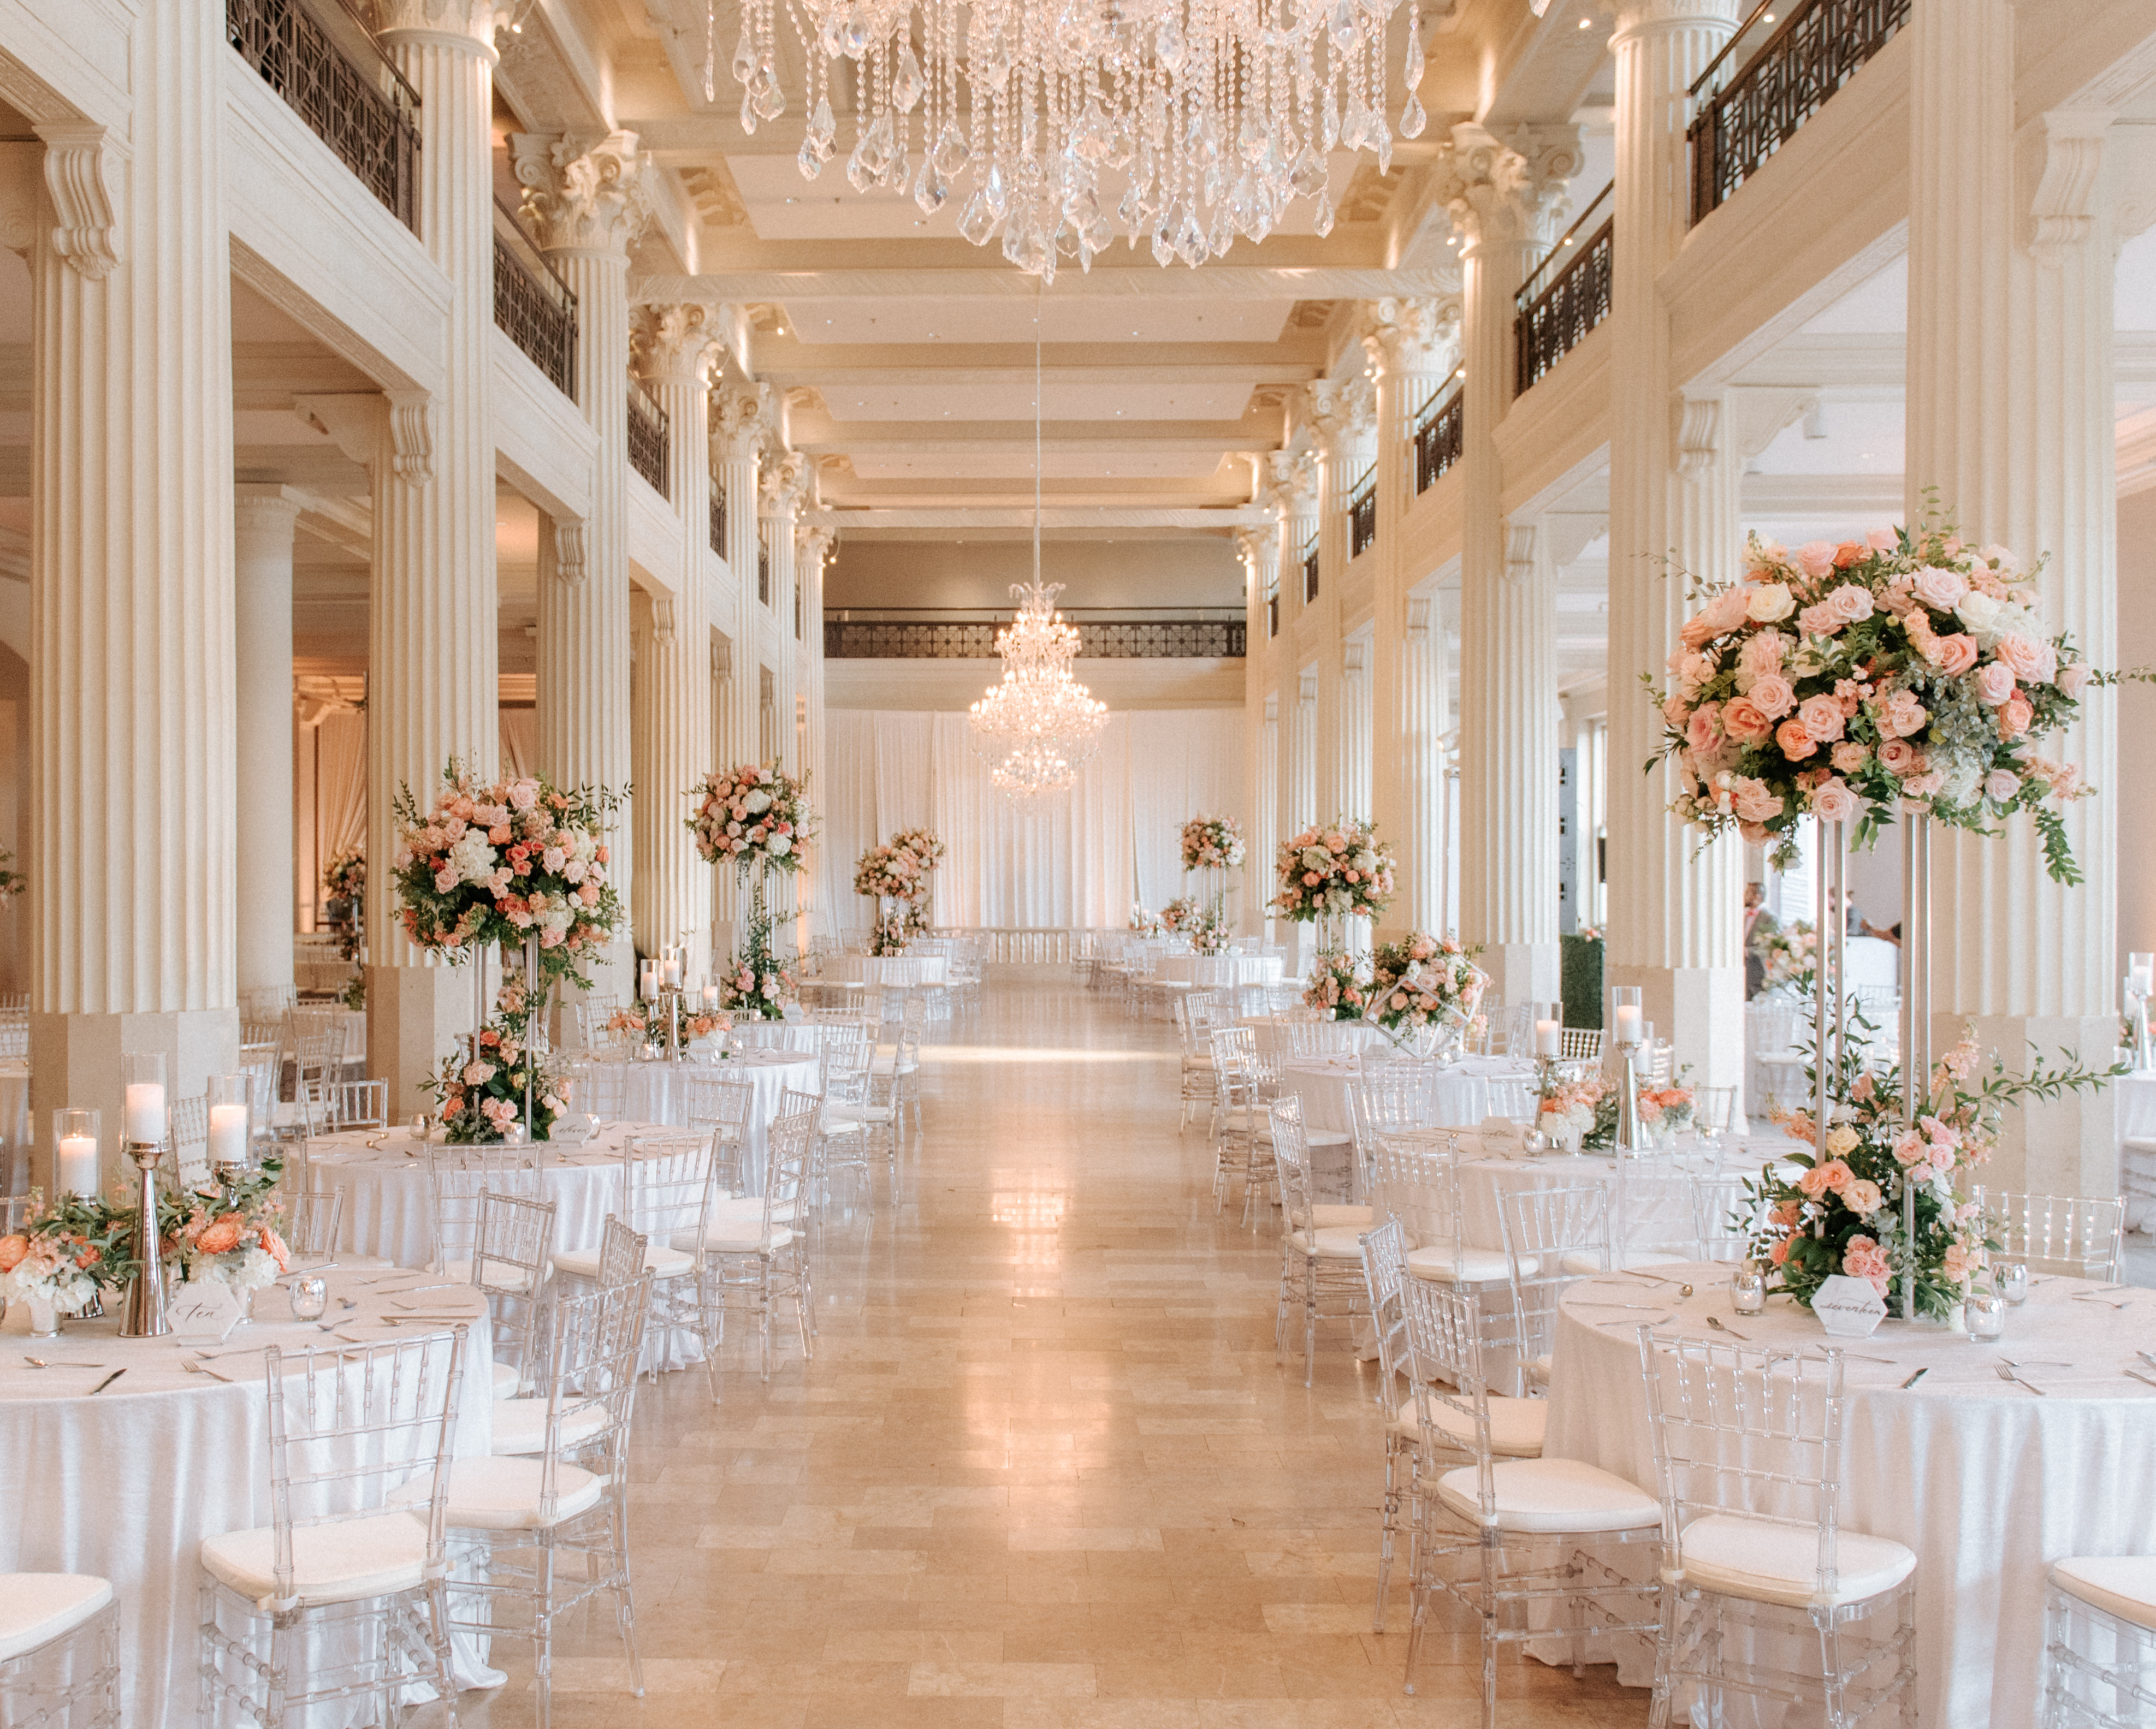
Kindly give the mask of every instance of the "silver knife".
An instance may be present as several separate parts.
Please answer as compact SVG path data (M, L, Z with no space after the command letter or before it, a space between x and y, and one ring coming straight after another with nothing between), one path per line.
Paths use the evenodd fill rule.
M126 1372L126 1369L123 1367L113 1372L90 1390L92 1395L100 1393Z

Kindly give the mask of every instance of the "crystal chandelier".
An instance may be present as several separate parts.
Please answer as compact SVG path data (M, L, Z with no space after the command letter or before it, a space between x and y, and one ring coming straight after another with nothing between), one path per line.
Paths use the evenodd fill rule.
M1034 582L1010 589L1022 603L1012 623L997 634L997 648L1004 664L1001 680L970 707L969 720L974 747L992 767L992 779L999 790L1021 799L1064 791L1074 784L1077 771L1096 751L1109 710L1071 675L1071 664L1080 649L1080 634L1055 611L1052 601L1062 585L1043 585L1039 577L1037 540Z
M1400 0L788 0L788 16L807 60L808 122L798 165L812 181L839 149L830 91L834 64L850 61L855 138L844 169L855 190L907 191L929 216L973 181L957 223L977 246L1001 232L1007 260L1050 282L1060 258L1089 264L1121 233L1134 248L1146 239L1159 264L1224 255L1239 234L1261 242L1298 196L1315 201L1314 228L1322 237L1335 223L1326 164L1333 148L1373 151L1381 172L1389 167L1394 137L1388 115L1387 19ZM787 110L777 70L778 0L742 0L743 24L731 69L743 89L740 122L748 133ZM1414 92L1424 69L1418 0L1409 0L1402 69L1408 96L1397 123L1400 137L1418 137L1428 119ZM707 13L706 100L716 91Z

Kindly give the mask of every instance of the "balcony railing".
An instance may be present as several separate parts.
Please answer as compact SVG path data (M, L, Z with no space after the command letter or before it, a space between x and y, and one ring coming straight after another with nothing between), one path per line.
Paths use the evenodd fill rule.
M1320 562L1320 542L1315 536L1302 546L1301 556L1303 574L1304 604L1308 605L1317 599L1319 591Z
M726 554L726 514L725 487L719 474L715 469L711 478L709 536L711 551L723 557Z
M1541 265L1517 295L1515 395L1523 394L1584 338L1609 313L1614 249L1614 183L1601 192L1560 239Z
M1696 223L1720 206L1845 84L1908 20L1911 0L1764 0L1691 88L1695 112L1689 131L1692 167L1691 220Z
M1377 499L1374 464L1355 483L1348 508L1351 562L1358 557L1374 542L1377 536Z
M639 382L632 377L627 379L627 427L629 454L632 467L656 490L669 496L667 470L670 434L666 411Z
M1418 423L1414 436L1415 488L1418 496L1430 487L1460 459L1464 434L1464 392L1460 387L1460 374L1456 372L1438 392Z
M494 308L495 324L564 394L574 400L578 336L577 296L528 239L507 209L497 201L495 211Z
M336 18L326 23L297 0L226 0L227 41L402 223L418 233L418 95L355 19Z
M1008 623L1008 614L987 617L865 619L826 617L823 626L825 659L996 659L996 635ZM1240 618L1073 618L1067 609L1063 616L1079 631L1081 657L1107 659L1235 659L1246 654L1248 623Z

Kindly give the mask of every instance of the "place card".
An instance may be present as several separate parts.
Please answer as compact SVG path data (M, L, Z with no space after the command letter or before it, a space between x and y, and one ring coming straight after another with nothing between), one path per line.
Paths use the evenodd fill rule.
M1838 1337L1863 1338L1872 1335L1886 1315L1886 1301L1867 1280L1835 1274L1825 1280L1814 1295L1811 1307L1827 1334Z
M167 1315L173 1333L180 1344L192 1345L222 1343L238 1324L241 1310L238 1295L228 1283L215 1279L188 1280L180 1285L169 1299Z

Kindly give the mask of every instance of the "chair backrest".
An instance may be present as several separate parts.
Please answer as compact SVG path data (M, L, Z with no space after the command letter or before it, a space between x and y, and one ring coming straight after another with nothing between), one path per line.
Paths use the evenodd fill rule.
M28 1008L0 1008L0 1060L25 1060L29 1054L29 1019Z
M1573 1061L1598 1061L1602 1055L1604 1036L1604 1029L1566 1027L1562 1030L1560 1040L1560 1055L1563 1059Z
M206 1180L209 1174L207 1150L208 1133L208 1101L206 1094L173 1100L169 1107L169 1135L179 1188L186 1189Z
M329 1099L329 1120L332 1130L386 1127L388 1119L388 1083L384 1078L332 1082Z
M1732 1262L1748 1258L1765 1209L1763 1198L1756 1193L1758 1179L1736 1175L1699 1175L1692 1177L1697 1249L1700 1260Z
M701 1243L713 1188L714 1152L711 1137L702 1135L666 1134L632 1137L624 1152L622 1210L624 1222L658 1245Z
M1457 1248L1460 1242L1456 1136L1447 1134L1441 1137L1394 1135L1380 1138L1375 1164L1373 1194L1378 1216L1398 1219L1416 1246Z
M573 1296L557 1298L551 1314L547 1352L547 1414L539 1507L542 1520L554 1519L559 1496L558 1469L567 1458L581 1459L598 1467L602 1475L618 1476L626 1470L640 1352L650 1306L654 1276L642 1270L640 1249L638 1270L634 1277Z
M1788 1054L1797 1043L1799 1020L1804 1007L1794 999L1769 996L1755 998L1747 1008L1752 1024L1753 1046L1759 1054Z
M1645 1251L1702 1259L1695 1179L1661 1160L1619 1159L1614 1180L1610 1205L1609 1241L1613 1260L1631 1251Z
M438 1577L444 1569L444 1516L454 1419L466 1351L467 1327L463 1324L408 1340L291 1354L272 1344L264 1351L273 1562L278 1607L295 1600L295 1532L367 1517L381 1512L388 1492L415 1480L428 1483L429 1499L408 1509L427 1526L427 1573Z
M1694 1122L1700 1133L1717 1137L1729 1131L1734 1117L1738 1087L1734 1084L1720 1085L1701 1085L1695 1088Z
M287 1193L281 1195L282 1211L276 1226L295 1263L327 1260L338 1252L345 1191L339 1187L321 1193Z
M1522 1360L1548 1355L1553 1347L1559 1300L1569 1285L1609 1266L1609 1189L1599 1183L1558 1187L1502 1189L1500 1193L1500 1221L1508 1265L1513 1341Z
M2001 1244L1997 1258L2026 1261L2039 1270L2118 1282L2124 1205L2118 1198L2095 1198L1979 1189L1975 1194L1991 1236Z
M763 1244L772 1244L775 1229L798 1225L808 1188L818 1119L817 1102L813 1097L788 1090L783 1093L781 1111L768 1128L763 1203Z
M1643 1326L1640 1331L1642 1372L1647 1383L1654 1450L1664 1514L1664 1567L1681 1567L1683 1532L1696 1519L1718 1511L1735 1512L1815 1537L1815 1590L1824 1598L1837 1587L1836 1547L1845 1419L1843 1355L1836 1347L1794 1351L1720 1339L1702 1339Z
M1284 1030L1288 1056L1296 1059L1320 1057L1352 1053L1358 1046L1353 1022L1294 1020L1286 1023Z
M470 1284L490 1295L517 1299L536 1298L548 1268L557 1210L555 1202L526 1195L485 1190L479 1196L471 1260Z
M442 1271L453 1263L472 1258L483 1194L491 1192L538 1198L540 1178L527 1149L497 1145L454 1147L429 1142L427 1147L429 1183L434 1207L434 1270Z
M1420 1063L1402 1062L1364 1066L1348 1087L1354 1137L1365 1158L1373 1157L1380 1138L1418 1129L1430 1119L1430 1071Z
M607 1214L603 1228L597 1281L602 1289L614 1289L643 1276L649 1239L629 1227L617 1214Z
M1271 1129L1272 1146L1280 1182L1284 1229L1291 1232L1312 1229L1315 1224L1310 1184L1308 1149L1302 1101L1299 1095L1290 1095L1273 1100L1267 1107Z
M1380 1402L1389 1421L1399 1416L1407 1389L1409 1371L1403 1290L1408 1280L1405 1260L1407 1244L1402 1225L1394 1219L1363 1234L1361 1244L1372 1323L1378 1354Z
M1401 1295L1413 1407L1419 1418L1426 1452L1470 1455L1477 1467L1478 1501L1486 1521L1495 1511L1494 1462L1478 1301L1474 1294L1438 1280L1409 1277L1402 1281ZM1456 1415L1451 1424L1444 1423L1440 1413L1447 1408Z
M578 1065L572 1072L573 1088L572 1097L579 1109L607 1122L619 1121L626 1111L629 1070L626 1062L594 1058Z
M1485 1079L1486 1114L1502 1116L1516 1122L1532 1125L1538 1110L1534 1082L1525 1076L1495 1075Z

